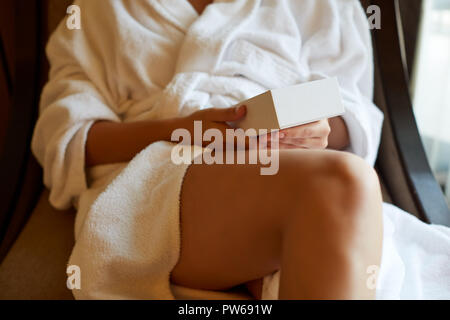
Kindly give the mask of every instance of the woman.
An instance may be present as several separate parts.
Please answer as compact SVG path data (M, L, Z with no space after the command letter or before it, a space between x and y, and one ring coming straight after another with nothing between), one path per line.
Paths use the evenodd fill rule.
M41 113L33 140L33 150L44 168L44 181L51 190L50 201L57 209L77 205L76 243L70 262L81 266L83 291L73 293L80 298L166 298L155 287L167 287L170 273L170 283L190 288L222 291L245 283L256 298L262 298L263 278L281 269L279 299L328 299L375 298L375 291L367 285L367 267L380 265L382 242L382 201L378 179L371 165L376 157L382 119L381 112L371 103L372 71L370 37L365 15L357 0L243 1L174 0L170 1L80 1L74 3L81 7L82 30L68 30L62 23L47 45L52 74L42 96ZM339 80L346 111L344 115L281 131L279 135L279 173L272 176L260 176L259 165L190 165L176 169L168 157L172 132L180 127L193 131L193 121L201 120L204 128L228 129L226 122L245 118L245 108L229 108L234 104L269 89L334 76ZM164 165L151 169L148 178L172 179L173 193L160 192L148 201L165 202L148 213L159 218L131 227L129 217L114 215L115 205L108 206L105 194L111 193L131 171L130 166L148 155L147 161L153 165L159 151ZM174 253L164 249L153 264L145 264L155 241L147 241L147 245L132 245L131 233L155 236L144 226L155 226L175 215L180 220L179 245L172 246ZM146 185L147 179L144 173L133 181L133 187ZM144 284L159 267L165 275ZM137 205L132 199L127 205L133 211ZM90 266L102 260L100 271ZM172 257L157 267L167 254ZM126 251L117 249L126 242ZM159 185L152 182L152 193ZM116 193L112 200L123 196Z

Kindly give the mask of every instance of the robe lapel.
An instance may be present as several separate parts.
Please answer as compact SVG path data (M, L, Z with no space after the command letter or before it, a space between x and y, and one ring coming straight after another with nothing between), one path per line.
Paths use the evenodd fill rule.
M186 33L192 24L197 20L199 16L193 7L189 4L188 0L150 0L150 3L156 11L157 11L167 20L172 24L176 26L181 32Z
M176 73L183 72L205 72L209 73L214 72L224 53L226 47L233 38L233 35L237 32L249 21L251 16L255 13L260 4L261 0L217 0L206 8L202 15L197 18L187 30L186 36L180 51L177 63ZM179 3L183 2L188 0L178 0Z

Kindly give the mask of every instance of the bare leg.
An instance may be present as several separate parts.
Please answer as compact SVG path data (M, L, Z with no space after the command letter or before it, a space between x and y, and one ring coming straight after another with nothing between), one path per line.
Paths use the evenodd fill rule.
M374 292L366 287L366 267L380 264L382 234L381 197L378 181L373 170L360 159L347 153L328 151L293 150L280 152L280 169L278 174L273 176L261 176L257 165L194 165L189 168L184 181L181 198L181 256L172 273L172 282L188 287L216 290L223 290L261 278L281 268L280 299L340 298L374 298Z
M263 278L258 279L254 280L245 283L246 287L253 297L254 298L258 300L262 299L263 282Z

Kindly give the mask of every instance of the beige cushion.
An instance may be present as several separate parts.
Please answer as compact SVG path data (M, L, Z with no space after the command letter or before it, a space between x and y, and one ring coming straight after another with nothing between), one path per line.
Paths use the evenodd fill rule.
M66 286L66 266L74 241L73 227L74 223L74 211L58 211L52 208L48 201L48 191L44 191L39 202L26 225L6 257L0 266L0 299L73 299L71 292Z

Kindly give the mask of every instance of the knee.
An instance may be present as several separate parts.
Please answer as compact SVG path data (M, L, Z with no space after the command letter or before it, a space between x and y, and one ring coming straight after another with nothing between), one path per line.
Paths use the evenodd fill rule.
M339 217L334 221L345 221L344 223L352 222L351 224L355 226L363 225L367 227L367 222L378 223L381 218L381 202L382 204L381 190L377 173L367 162L360 158L349 153L340 152L334 154L327 160L327 164L320 175L321 183L315 184L316 191L322 195L325 208L325 214L333 218Z
M327 176L323 178L329 181L329 190L341 196L345 202L350 205L358 203L379 195L380 186L378 176L375 170L365 161L359 157L349 153L339 152L331 155L328 164L324 170Z
M358 222L370 219L380 219L381 213L381 192L378 177L374 169L362 159L352 154L344 152L328 151L314 154L314 156L305 160L305 157L296 159L294 153L289 154L289 157L281 158L280 171L279 187L276 188L281 197L291 204L286 216L285 222L289 225L293 219L302 223L306 220L315 222L326 221L336 222L336 224L345 223L351 221ZM330 226L334 224L326 223Z
M343 152L329 152L316 162L317 163L307 175L308 195L306 200L309 202L306 209L314 212L319 211L329 219L335 221L352 221L356 222L366 220L370 214L370 219L378 219L381 211L381 194L379 182L377 174L373 168L361 158L349 153Z

